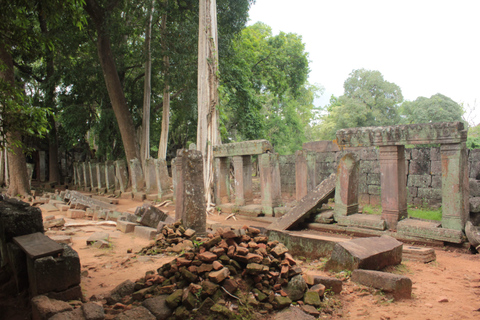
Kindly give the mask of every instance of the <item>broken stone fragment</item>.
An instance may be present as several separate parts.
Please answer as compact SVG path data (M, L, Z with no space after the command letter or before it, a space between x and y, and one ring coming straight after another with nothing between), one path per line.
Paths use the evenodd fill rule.
M292 302L292 301L289 297L275 296L274 300L274 304L276 309L282 309L288 307Z
M282 243L278 243L271 251L271 252L274 256L278 258L282 256L284 254L288 252L288 248Z
M210 263L218 259L217 255L211 252L203 252L205 253L198 254L197 257L200 260L204 262Z
M217 271L213 271L208 274L208 279L213 282L215 283L219 283L226 279L229 275L230 273L229 269L224 267L224 268L221 269Z
M373 287L379 289L387 293L391 293L395 299L410 299L412 290L412 283L411 279L405 276L383 272L377 271L356 269L352 273L351 280L360 284Z
M157 319L165 319L171 316L173 311L174 310L170 309L166 303L166 300L167 296L165 295L159 295L145 300L142 304L145 308L149 310L156 318Z
M296 301L302 299L307 288L307 285L305 281L301 275L298 275L292 278L291 278L285 290L292 301Z
M319 294L317 292L313 291L307 291L304 295L304 300L303 300L305 304L310 305L317 307L320 307L321 303Z
M45 229L47 229L55 227L62 227L65 225L65 221L64 218L57 218L59 219L47 220L49 221L44 221L43 225Z
M109 296L107 297L106 298L108 304L112 305L120 301L122 297L133 294L135 285L135 283L130 280L126 280L120 284L111 291Z
M178 307L182 300L183 290L179 289L177 289L170 295L166 298L166 303L169 308L174 309Z

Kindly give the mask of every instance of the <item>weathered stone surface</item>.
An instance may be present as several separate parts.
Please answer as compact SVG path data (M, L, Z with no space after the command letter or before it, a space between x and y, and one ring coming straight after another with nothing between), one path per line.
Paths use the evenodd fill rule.
M440 143L441 144L453 144L462 142L466 140L466 132L464 129L464 124L460 122L444 122L440 123L419 124L378 127L350 128L337 131L337 140L338 144L346 147L399 145Z
M304 294L304 300L303 300L305 304L310 305L317 307L320 307L321 303L319 294L317 292L313 291L309 291Z
M43 224L44 228L47 229L55 227L63 227L65 224L65 219L63 218L57 218L59 219L48 220L50 221L45 221Z
M480 211L480 197L473 197L469 199L469 211L472 213L479 213Z
M182 300L183 290L179 289L177 290L175 290L172 294L167 297L166 298L166 303L171 309L175 309L181 302Z
M115 287L110 293L110 295L106 297L107 303L111 305L116 303L120 301L122 297L133 294L134 293L135 283L130 280L125 280L125 281Z
M380 270L387 266L400 264L402 260L402 243L391 237L387 236L380 237L360 238L336 244L332 253L331 259L327 262L326 267L329 270L348 270L361 269Z
M95 303L91 302L87 302L87 303L82 304L81 308L83 312L83 316L85 317L85 320L101 320L105 319L105 313L103 307Z
M288 296L292 301L296 301L302 299L307 288L307 285L305 281L301 275L297 275L297 276L291 278L291 279L288 283L287 287L285 291L288 295Z
M79 308L77 308L72 311L68 311L56 314L50 318L48 319L51 320L85 320L82 310Z
M89 245L93 244L94 242L103 240L104 241L109 241L109 234L105 232L95 232L86 240L86 244Z
M144 226L135 226L134 231L134 235L139 238L151 240L154 239L157 233L157 229Z
M217 271L213 271L209 273L208 278L211 282L215 283L219 283L226 279L229 276L230 272L228 268L225 267Z
M68 311L72 311L74 309L67 302L50 299L43 295L38 295L31 299L32 305L32 318L41 320L50 318L56 314Z
M303 143L302 148L303 150L317 152L333 152L340 151L337 144L329 140L325 141L315 141Z
M291 306L291 307L276 314L273 319L276 320L293 320L291 319L300 320L313 320L316 318L315 317L306 313L300 309L301 308Z
M150 205L146 204L141 207L143 209L138 211L143 212L140 220L140 224L153 228L157 228L159 222L164 222L168 224L174 223L174 219L170 217L169 217L167 213L152 205Z
M385 220L381 219L381 217L377 215L363 214L354 214L349 216L341 216L337 217L338 225L345 226L364 228L384 231L386 228L386 224Z
M176 210L175 221L181 220L186 228L194 229L198 234L202 235L206 233L206 208L204 198L203 165L202 154L196 150L187 150L181 149L177 151L177 159L176 164L177 174L176 197Z
M85 217L86 213L86 211L85 210L75 209L69 209L66 214L67 218L76 219L81 219Z
M51 299L59 300L63 301L80 300L83 298L82 287L81 289L80 285L76 285L60 292L52 291L45 294L47 296Z
M470 178L469 181L470 198L471 197L480 197L480 181L475 179Z
M125 221L117 221L117 224L116 229L119 230L124 233L130 233L134 232L135 227L138 226L138 223L131 222Z
M14 199L5 199L0 201L0 238L2 243L5 244L12 241L12 237L20 236L37 232L44 232L42 221L42 214L40 209L35 207L31 207L24 202ZM2 253L6 253L2 248Z
M436 260L436 256L435 251L433 248L420 247L410 246L405 246L404 244L403 248L402 259L405 260L405 259L415 261L426 263Z
M131 319L140 320L156 320L157 318L147 309L144 307L140 306L132 309L128 310L123 313L118 315L115 319L118 320L133 320Z
M358 195L359 173L359 164L353 154L349 153L342 157L337 168L336 174L335 197L335 217L345 216L359 212L358 211Z
M61 257L55 258L50 256L33 260L27 258L28 275L29 273L30 290L33 295L41 294L53 291L59 292L80 284L80 260L76 251L72 249L69 245L61 244L64 249Z
M262 214L273 216L273 208L281 205L282 200L281 197L281 186L279 166L279 155L275 153L268 153L266 154L261 154L258 159L258 163L260 174L260 188L262 200Z
M412 290L412 282L407 276L400 275L377 271L365 270L355 269L357 270L353 270L351 277L351 281L359 283L363 285L370 286L383 291L387 293L391 293L395 299L410 299Z
M455 243L462 243L464 239L463 232L458 230L449 229L440 227L440 223L434 222L424 221L413 219L404 219L398 223L397 232L402 235L418 237Z
M312 213L316 211L316 208L321 207L322 204L327 202L334 194L336 181L335 174L332 174L329 178L323 181L313 190L304 197L297 206L293 207L289 212L269 226L268 229L279 230L287 230L295 226Z
M155 296L146 300L141 304L150 311L156 318L157 319L166 319L172 315L173 311L173 310L169 308L166 302L167 295L161 295L159 296Z
M213 147L214 157L227 157L249 155L253 155L262 154L274 150L269 141L265 140L251 140L247 141L217 145Z

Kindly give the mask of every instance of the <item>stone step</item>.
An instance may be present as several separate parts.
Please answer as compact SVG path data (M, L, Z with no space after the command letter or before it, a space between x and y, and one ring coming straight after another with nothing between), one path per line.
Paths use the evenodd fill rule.
M384 231L386 228L386 224L385 220L382 220L380 215L358 214L352 214L354 215L342 216L338 216L337 219L338 225L343 226L355 227L371 229Z
M398 234L402 235L420 237L430 239L444 241L454 243L462 243L465 238L462 231L458 230L449 229L440 227L440 222L425 221L414 219L405 219L398 222L397 229Z

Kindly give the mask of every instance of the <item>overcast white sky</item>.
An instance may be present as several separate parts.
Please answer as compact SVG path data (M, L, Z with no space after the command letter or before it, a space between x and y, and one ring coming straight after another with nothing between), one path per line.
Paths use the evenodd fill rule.
M309 56L311 70L309 79L310 83L318 83L325 87L325 93L318 103L322 106L327 103L331 94L338 96L343 94L343 84L352 70L362 68L381 71L385 80L399 85L406 100L414 100L420 96L429 97L437 93L443 94L458 102L473 104L475 99L480 103L480 0L435 1L425 0L287 0L257 0L250 10L250 24L260 21L272 27L274 35L281 31L301 35ZM480 122L480 110L477 106L476 122Z

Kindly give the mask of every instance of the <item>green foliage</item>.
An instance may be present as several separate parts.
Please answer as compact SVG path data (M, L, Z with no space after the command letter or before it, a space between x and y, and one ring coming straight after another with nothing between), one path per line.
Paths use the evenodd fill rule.
M405 101L400 108L400 112L402 115L402 122L406 124L452 121L463 121L462 116L464 113L463 107L451 99L441 94L435 94L429 98L419 97L413 101Z
M336 131L344 128L391 125L398 124L400 119L398 112L398 106L404 100L399 86L393 83L384 80L383 75L378 71L373 71L361 69L351 71L348 79L344 82L344 95L337 98L332 96L329 105L325 107L324 112L321 118L321 137L324 139L334 139Z
M320 87L308 84L306 80L309 72L308 63L308 55L305 50L301 37L295 34L287 34L282 32L276 36L272 35L271 28L261 22L244 29L233 45L234 53L230 64L222 71L220 97L222 134L222 141L236 141L258 139L269 139L279 153L291 153L301 147L302 143L306 141L307 131L311 136L314 130L309 130L311 120L315 113L314 100L322 90Z
M470 127L468 130L467 143L466 141L467 147L467 148L472 149L476 149L480 148L480 125L478 125L474 127Z

